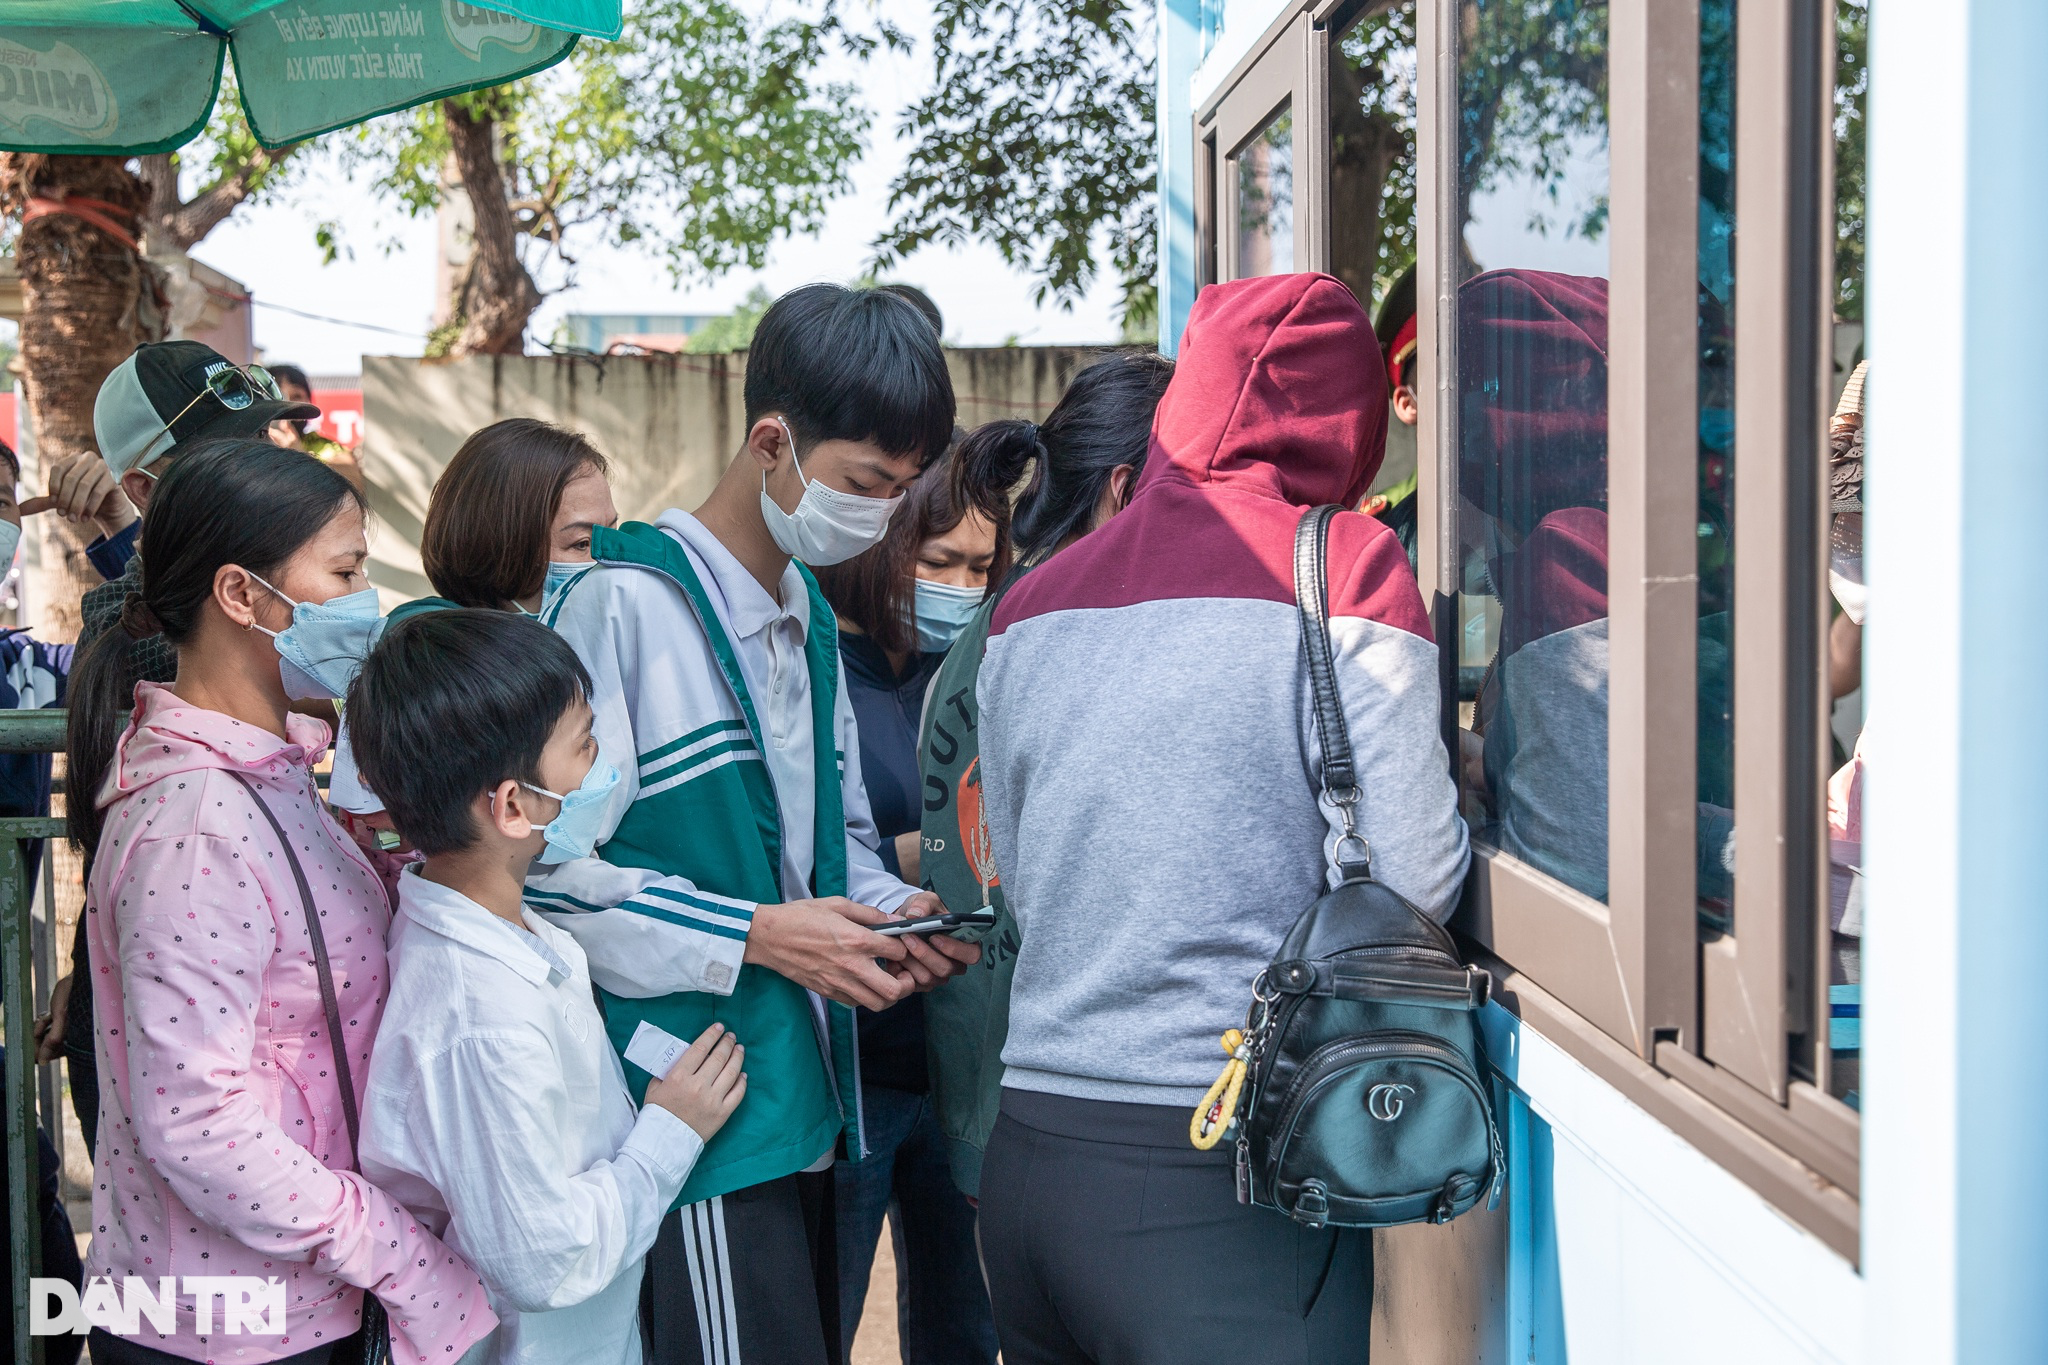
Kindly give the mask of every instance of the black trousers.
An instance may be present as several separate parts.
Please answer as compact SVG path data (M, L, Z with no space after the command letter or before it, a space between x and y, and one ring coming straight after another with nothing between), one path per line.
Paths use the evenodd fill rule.
M787 1176L672 1211L662 1222L643 1278L642 1319L647 1328L650 1365L832 1365L841 1361L833 1171Z
M1081 1100L1007 1089L986 1151L981 1182L980 1237L1004 1365L1182 1365L1205 1361L1255 1361L1262 1365L1362 1365L1368 1355L1373 1278L1371 1233L1306 1228L1272 1211L1237 1204L1231 1154L1224 1146L1200 1153L1188 1143L1188 1110Z

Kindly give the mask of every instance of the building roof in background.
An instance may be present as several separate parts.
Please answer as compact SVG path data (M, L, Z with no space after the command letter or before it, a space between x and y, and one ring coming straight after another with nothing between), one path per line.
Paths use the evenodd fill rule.
M615 343L622 342L649 350L681 350L682 340L719 315L659 314L567 313L561 320L558 333L568 346L602 354Z

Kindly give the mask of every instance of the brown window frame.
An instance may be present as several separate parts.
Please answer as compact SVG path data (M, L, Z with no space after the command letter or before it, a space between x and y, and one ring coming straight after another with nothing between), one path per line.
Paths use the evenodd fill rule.
M1735 930L1703 944L1696 911L1697 391L1698 0L1610 6L1609 903L1604 904L1481 844L1454 925L1502 975L1501 1003L1714 1158L1846 1258L1859 1257L1859 1116L1805 1077L1824 1075L1827 1010L1820 908L1826 904L1825 552L1821 537L1832 259L1832 10L1805 0L1745 0L1737 54L1737 200L1735 606L1736 812L1749 837L1737 839ZM1456 275L1457 46L1461 0L1419 0L1417 137L1420 581L1439 641L1456 641ZM1297 268L1329 269L1328 46L1376 0L1304 0L1282 12L1196 113L1196 205L1201 283L1231 278L1236 257L1233 152L1285 102L1294 108ZM1456 657L1443 646L1440 676L1448 751L1457 753Z
M1196 114L1197 226L1206 283L1235 279L1238 243L1237 162L1239 151L1285 107L1293 113L1293 248L1296 271L1325 269L1328 236L1323 224L1327 211L1328 124L1326 103L1320 99L1309 57L1311 20L1305 8L1295 7L1274 22Z

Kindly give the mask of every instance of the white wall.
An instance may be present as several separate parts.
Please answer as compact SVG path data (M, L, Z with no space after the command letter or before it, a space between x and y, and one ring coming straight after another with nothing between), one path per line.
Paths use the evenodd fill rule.
M1501 1115L1511 1171L1505 1360L1543 1365L1762 1365L1766 1362L1853 1362L1863 1359L1864 1283L1851 1265L1669 1129L1496 1004L1484 1019L1490 1058L1515 1086L1515 1099Z

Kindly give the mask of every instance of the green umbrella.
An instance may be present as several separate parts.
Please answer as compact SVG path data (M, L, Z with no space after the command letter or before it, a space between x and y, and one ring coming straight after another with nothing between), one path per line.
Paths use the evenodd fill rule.
M0 0L0 150L137 155L175 149L199 134L214 104L225 59L232 52L239 91L252 130L265 145L278 146L446 95L502 83L550 66L568 53L580 33L614 39L621 31L621 0Z

